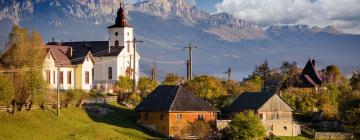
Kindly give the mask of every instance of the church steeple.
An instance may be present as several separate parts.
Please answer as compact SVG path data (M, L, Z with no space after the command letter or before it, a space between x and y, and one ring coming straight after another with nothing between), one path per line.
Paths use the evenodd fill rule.
M124 8L123 6L120 2L120 7L118 11L117 12L117 16L115 22L115 24L111 26L107 27L109 28L118 27L131 27L127 24Z

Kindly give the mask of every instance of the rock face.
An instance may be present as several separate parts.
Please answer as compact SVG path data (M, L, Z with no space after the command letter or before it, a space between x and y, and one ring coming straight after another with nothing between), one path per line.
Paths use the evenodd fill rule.
M306 25L294 25L272 26L267 29L259 28L256 23L236 18L226 13L212 14L199 10L186 0L148 0L135 4L126 4L129 23L135 28L135 35L146 43L140 44L139 50L142 57L142 69L146 71L146 66L155 61L158 62L159 69L163 69L163 76L168 72L176 72L182 75L186 69L183 60L187 59L187 54L180 50L191 41L200 49L194 51L194 74L216 74L221 76L224 70L230 66L234 69L233 77L240 80L251 71L255 65L261 63L266 59L271 60L277 67L283 60L293 60L302 63L309 57L319 59L319 65L336 64L343 68L350 67L360 67L358 60L360 56L359 52L360 36L340 33L335 27L313 27ZM40 31L45 41L49 41L53 38L58 41L108 40L106 27L114 23L120 0L0 0L0 51L4 45L13 24L19 24L24 27Z

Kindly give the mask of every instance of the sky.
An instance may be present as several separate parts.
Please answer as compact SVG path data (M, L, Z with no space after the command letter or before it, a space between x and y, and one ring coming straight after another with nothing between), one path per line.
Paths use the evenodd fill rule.
M273 25L298 24L304 24L323 27L328 26L334 26L344 32L351 33L360 34L360 0L195 0L196 6L200 9L213 13L225 12L233 15L238 18L255 22L262 27L267 27Z

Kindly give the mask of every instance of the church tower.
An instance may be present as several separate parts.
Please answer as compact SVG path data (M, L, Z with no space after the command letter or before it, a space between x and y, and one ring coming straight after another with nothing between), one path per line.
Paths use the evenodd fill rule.
M133 28L129 25L128 25L126 20L124 8L122 4L120 4L120 7L118 11L117 12L117 16L114 25L108 27L109 39L109 46L124 46L124 50L125 48L127 52L130 52L132 45L131 41L133 40Z

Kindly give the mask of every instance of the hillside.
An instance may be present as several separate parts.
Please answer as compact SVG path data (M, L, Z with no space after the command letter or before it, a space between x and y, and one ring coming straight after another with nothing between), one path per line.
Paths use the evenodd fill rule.
M258 27L256 23L236 18L228 13L219 13L211 14L200 10L183 0L146 0L146 1L134 4L127 4L128 18L129 22L135 29L136 36L145 42L139 45L139 50L141 57L141 70L144 74L154 62L158 62L160 79L168 72L174 72L185 76L185 61L187 57L187 52L181 49L191 41L199 48L194 51L194 75L209 74L220 76L225 76L223 73L230 65L233 69L233 74L234 79L240 80L251 72L256 65L267 59L272 67L279 66L283 60L297 61L300 67L304 65L307 59L311 57L318 60L319 69L331 64L337 64L346 74L355 69L360 69L360 64L357 60L360 56L360 35L346 34L342 33L332 26L320 27L305 25L288 25L272 26L266 29ZM0 28L4 32L0 32L0 50L8 38L8 34L13 24L19 24L24 27L40 31L46 41L50 41L53 37L57 41L87 41L108 40L106 27L113 24L118 6L118 0L69 0L65 1L59 0L20 0L8 1L0 0Z
M96 117L90 115L82 109L73 107L67 108L61 110L61 115L58 119L55 114L55 110L33 110L29 112L27 111L18 112L15 116L8 113L0 112L0 140L12 139L13 140L21 140L25 138L29 140L42 139L80 139L84 140L95 139L99 140L104 139L120 139L124 140L129 139L133 140L140 139L156 139L153 134L141 128L133 122L132 122L136 116L133 112L117 105L117 109L113 112L102 118Z

